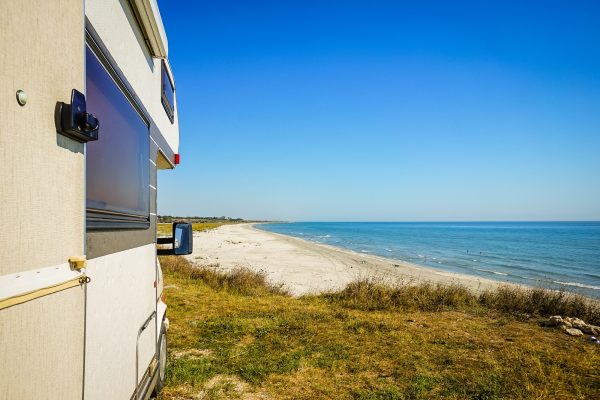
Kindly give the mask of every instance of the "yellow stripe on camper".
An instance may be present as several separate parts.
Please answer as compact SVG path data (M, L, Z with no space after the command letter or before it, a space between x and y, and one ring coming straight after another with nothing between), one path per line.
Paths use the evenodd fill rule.
M6 308L32 300L41 297L77 286L86 284L90 281L89 277L82 275L82 276L51 286L39 289L0 300L0 310Z

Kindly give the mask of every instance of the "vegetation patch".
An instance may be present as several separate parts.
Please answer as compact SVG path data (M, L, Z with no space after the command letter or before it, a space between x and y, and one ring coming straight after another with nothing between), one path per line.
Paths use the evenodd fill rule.
M164 272L172 272L193 281L199 281L213 289L218 290L227 290L234 293L246 296L256 296L264 294L279 294L284 295L289 294L280 286L274 285L268 282L264 273L252 271L246 268L235 268L228 272L218 271L218 264L199 267L195 267L184 258L176 256L165 256L161 258L161 265Z
M579 318L593 325L600 325L600 306L598 302L576 294L539 288L529 288L514 286L504 286L478 294L472 292L465 287L457 284L445 285L426 282L422 283L405 282L391 283L380 278L367 278L352 282L339 292L328 293L320 296L345 307L368 311L380 310L429 311L458 310L487 312L493 310L519 317L524 316L528 318L532 316L540 317L556 315L561 315Z
M552 292L539 294L535 289L509 289L475 295L460 287L441 287L431 284L386 286L382 281L366 280L355 282L339 292L294 299L266 280L264 276L242 268L224 274L214 267L195 268L182 258L161 257L170 322L168 381L161 399L422 399L593 398L600 392L600 346L580 337L570 337L557 329L540 327L540 319L559 312L593 320L599 316L591 304Z

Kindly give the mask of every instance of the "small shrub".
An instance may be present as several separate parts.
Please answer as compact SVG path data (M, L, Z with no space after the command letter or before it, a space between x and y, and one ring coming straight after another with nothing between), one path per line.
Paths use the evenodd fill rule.
M487 291L478 296L480 303L486 307L507 313L525 313L540 316L544 316L559 315L579 318L591 324L597 325L600 324L600 306L598 302L579 295L562 291L557 291L540 288L525 288L513 286L502 286L496 289Z
M379 278L368 278L355 281L347 285L342 291L329 293L324 296L330 300L346 307L364 310L387 310L394 309L428 311L436 311L453 308L475 306L477 302L477 297L464 287L457 285L444 286L439 284L425 283L416 284L406 283L390 284Z
M527 288L515 286L501 286L478 295L461 285L457 284L444 285L427 282L421 283L407 282L391 283L379 278L367 278L353 281L340 291L327 293L322 296L331 302L347 308L369 311L378 310L386 310L421 311L432 312L453 309L465 310L481 307L509 314L528 314L545 317L559 315L579 318L591 324L600 325L600 302L571 293L540 288Z
M203 266L195 266L183 257L171 256L164 256L160 258L161 267L166 271L172 272L189 279L200 281L215 290L227 290L239 294L247 296L256 296L266 294L270 294L287 295L287 292L280 286L274 285L267 281L265 272L256 272L244 267L239 267L227 272L223 271L217 271L218 264Z

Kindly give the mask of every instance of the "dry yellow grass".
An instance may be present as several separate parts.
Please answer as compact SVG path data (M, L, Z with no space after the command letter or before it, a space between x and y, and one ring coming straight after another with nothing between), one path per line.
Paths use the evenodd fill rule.
M292 298L266 282L263 275L244 270L220 273L217 266L196 271L182 258L168 257L161 259L165 276L168 313L172 325L169 332L170 360L167 384L162 399L222 399L231 398L254 399L424 399L437 398L460 399L586 399L597 398L600 391L600 346L566 335L558 330L539 327L539 318L496 306L503 294L483 300L457 287L447 292L432 286L422 286L409 293L398 288L373 287L373 282L358 282L341 292L302 298ZM412 306L408 294L415 295Z

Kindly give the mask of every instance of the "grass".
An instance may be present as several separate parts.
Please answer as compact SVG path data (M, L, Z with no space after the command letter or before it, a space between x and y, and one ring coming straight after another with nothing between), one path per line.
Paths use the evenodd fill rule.
M581 338L570 337L556 329L539 327L540 317L558 313L598 319L599 310L582 299L546 291L503 288L476 296L460 286L443 287L434 285L389 285L377 280L364 280L353 283L340 292L300 298L289 297L281 288L269 283L262 274L240 269L225 273L216 266L195 269L184 258L162 257L161 262L165 278L165 290L170 321L168 382L161 399L347 399L374 400L447 398L452 399L523 399L596 398L600 392L600 347Z
M178 277L193 281L200 281L205 285L215 290L225 290L238 295L247 296L256 296L274 294L287 295L287 292L280 287L269 284L263 274L256 273L244 268L238 268L228 272L218 272L215 268L217 265L211 267L195 268L184 258L176 256L165 256L161 258L161 264L163 272L176 274Z
M422 311L434 312L445 310L483 311L494 310L520 317L534 317L557 315L576 317L594 325L600 325L600 306L598 302L568 292L554 291L541 288L523 288L515 286L501 286L496 289L486 291L479 295L458 284L444 285L429 283L414 284L410 283L391 284L376 278L355 281L339 292L325 294L324 297L345 307L369 311L378 310Z

